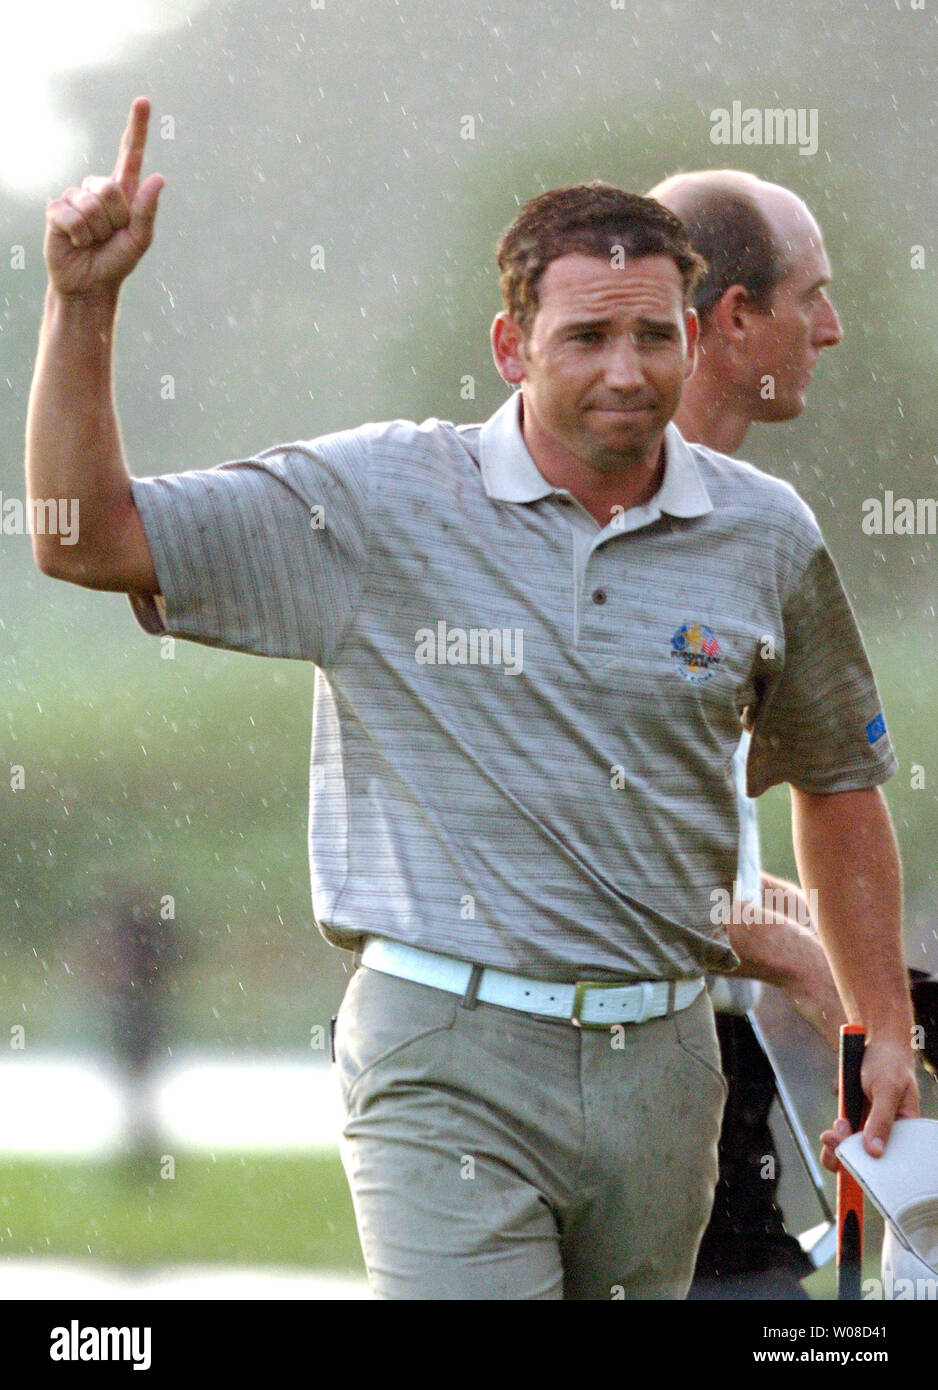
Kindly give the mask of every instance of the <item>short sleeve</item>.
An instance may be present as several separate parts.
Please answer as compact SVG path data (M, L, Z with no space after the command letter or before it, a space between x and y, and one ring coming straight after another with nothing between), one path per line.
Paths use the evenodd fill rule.
M148 633L167 633L206 644L260 655L304 659L326 667L355 619L367 561L367 471L344 450L338 463L316 452L314 445L292 444L267 451L250 460L225 463L209 470L133 480L133 493L154 561L161 599L130 595L135 615Z
M861 789L879 784L895 773L898 765L885 725L881 702L853 612L829 553L820 541L783 610L783 649L762 662L755 681L756 703L748 721L753 736L747 766L748 793L755 797L777 783L788 782L806 792L827 793Z

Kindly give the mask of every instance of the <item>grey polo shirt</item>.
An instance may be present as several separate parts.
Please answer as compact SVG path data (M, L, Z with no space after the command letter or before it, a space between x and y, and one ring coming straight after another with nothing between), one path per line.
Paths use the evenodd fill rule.
M819 793L867 787L885 780L896 768L871 672L849 607L813 516L791 488L747 465L685 442L673 424L666 429L664 478L656 497L600 526L569 495L546 482L524 446L514 396L484 425L394 421L282 446L205 471L136 480L132 488L154 559L163 601L132 600L144 628L235 650L315 662L309 844L314 913L328 941L350 948L367 932L544 979L679 978L735 965L723 928L711 922L714 890L731 891L737 864L739 820L731 765L743 722L752 729L747 778L751 796L785 779Z

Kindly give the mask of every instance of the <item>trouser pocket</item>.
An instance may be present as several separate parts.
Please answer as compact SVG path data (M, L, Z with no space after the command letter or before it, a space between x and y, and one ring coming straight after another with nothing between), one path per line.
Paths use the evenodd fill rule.
M400 1058L409 1047L436 1034L449 1031L454 1025L460 996L388 975L361 965L350 982L336 1020L334 1052L343 1099L348 1110L354 1107L364 1082L385 1062Z
M673 1017L680 1047L696 1065L706 1071L720 1085L725 1099L728 1093L728 1086L722 1071L720 1051L714 1020L712 1007L705 991L696 1001L687 1008L676 1012Z

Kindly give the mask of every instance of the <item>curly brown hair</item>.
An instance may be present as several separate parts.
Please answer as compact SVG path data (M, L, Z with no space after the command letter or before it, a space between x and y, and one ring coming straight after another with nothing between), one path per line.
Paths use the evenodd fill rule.
M574 251L611 261L615 253L632 259L653 255L667 255L675 261L682 279L685 305L689 302L698 280L706 273L707 262L692 248L681 220L650 198L630 193L598 180L545 191L526 202L495 247L505 308L527 337L538 309L538 284L550 262Z

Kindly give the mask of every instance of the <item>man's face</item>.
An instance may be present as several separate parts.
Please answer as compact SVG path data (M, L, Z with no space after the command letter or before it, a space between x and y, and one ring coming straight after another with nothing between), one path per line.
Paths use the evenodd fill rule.
M806 216L788 236L788 254L792 268L772 293L769 312L753 316L750 322L753 381L752 419L767 422L790 419L804 411L812 370L822 349L839 344L843 335L838 315L828 295L831 272L820 231L812 219Z
M517 343L517 376L508 378L522 381L526 421L533 414L540 433L582 462L605 471L621 468L623 464L657 458L662 432L677 408L684 380L692 369L697 318L684 309L682 280L675 261L663 254L625 261L623 268L614 268L608 260L572 252L551 262L540 280L538 309L526 339Z

